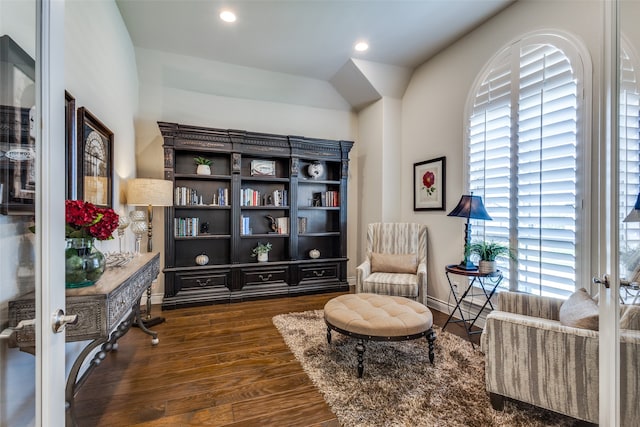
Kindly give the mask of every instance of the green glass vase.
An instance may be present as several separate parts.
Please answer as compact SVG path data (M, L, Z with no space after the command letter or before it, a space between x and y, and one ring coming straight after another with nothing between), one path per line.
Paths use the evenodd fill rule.
M66 288L79 288L94 285L105 271L105 257L94 245L94 238L67 238L66 243L65 258L66 262L65 267L65 282Z

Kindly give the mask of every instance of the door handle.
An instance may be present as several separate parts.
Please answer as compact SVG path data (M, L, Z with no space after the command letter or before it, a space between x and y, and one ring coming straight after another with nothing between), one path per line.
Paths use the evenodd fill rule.
M78 314L70 315L66 315L62 309L58 309L58 311L52 315L52 329L54 333L60 333L64 331L67 325L74 325L78 323Z
M18 325L13 327L9 327L3 330L0 334L0 340L5 339L9 339L14 333L23 329L28 326L35 326L36 319L27 319L19 321Z
M595 276L592 278L592 282L595 284L600 284L606 286L604 287L608 289L610 288L610 284L609 277L606 273L601 279Z

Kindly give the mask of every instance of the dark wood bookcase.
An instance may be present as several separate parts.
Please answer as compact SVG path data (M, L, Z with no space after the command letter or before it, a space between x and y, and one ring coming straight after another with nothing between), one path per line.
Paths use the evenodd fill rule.
M209 128L163 122L157 122L163 137L165 179L172 181L175 189L174 205L165 210L165 290L163 308L169 308L349 289L346 277L347 183L349 155L353 142ZM251 251L259 243L270 243L269 262L257 262ZM211 175L197 175L194 157L204 157L212 161ZM210 261L205 265L197 265L196 256L206 254ZM310 256L311 249L319 250L320 256L316 258Z

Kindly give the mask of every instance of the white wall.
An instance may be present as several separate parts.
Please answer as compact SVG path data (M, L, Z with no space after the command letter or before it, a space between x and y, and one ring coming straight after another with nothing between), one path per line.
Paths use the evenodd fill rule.
M335 90L329 85L279 73L268 72L145 49L136 49L140 84L140 109L136 124L136 152L138 177L163 178L163 141L157 125L157 121L163 121L227 129L239 129L260 132L306 136L316 138L358 140L354 116L344 102L336 98ZM255 88L260 99L247 99L244 91L232 92L225 84L239 85L234 75L229 73L230 67L242 76L248 87ZM334 108L302 106L309 95L313 100L318 98L316 91L320 85L330 92L324 98L329 97ZM349 203L349 222L355 224L357 188L355 175L351 174L348 191ZM164 248L164 230L157 225L154 229L154 248ZM158 286L153 288L153 303L159 302L164 290L164 282L161 276ZM349 244L350 275L355 274L355 247ZM275 81L278 89L287 93L276 102L271 99L277 99L268 87ZM191 79L195 69L202 87L193 86ZM164 216L158 209L153 223L163 224ZM350 155L352 168L358 151L357 142Z
M67 1L65 5L65 87L76 99L76 107L85 106L115 133L114 146L114 186L115 192L114 209L118 210L122 207L117 196L122 179L135 176L134 120L138 105L138 83L133 47L117 7L113 1ZM0 215L0 314L0 325L3 329L7 324L8 301L24 291L28 285L33 288L33 272L34 252L31 234L25 229L30 223L30 217L10 217ZM0 345L0 425L28 425L34 422L34 411L35 359L32 355L8 348L3 341ZM35 1L3 1L0 10L0 34L8 34L31 55L35 58ZM67 366L72 363L83 343L69 343L67 347ZM117 250L117 241L100 243L101 250ZM60 141L60 150L64 149L64 142ZM60 384L60 391L64 390L64 384ZM62 105L64 93L59 99ZM61 173L65 173L61 164Z
M462 220L446 217L447 213L455 206L465 188L463 164L464 124L464 111L467 97L476 77L487 63L501 48L525 33L543 29L556 29L571 33L583 42L589 51L594 65L594 82L598 81L601 67L602 3L597 1L547 1L525 0L516 3L420 67L415 72L403 98L402 137L402 216L404 220L426 223L429 230L428 293L432 302L447 301L449 297L449 288L444 271L444 265L459 262L462 257L464 226ZM440 156L447 156L446 210L435 212L414 212L412 208L412 164ZM597 143L598 105L598 93L597 86L594 90L593 127L593 143Z
M114 197L113 207L116 212L126 212L120 196L124 181L136 176L135 153L135 135L134 122L138 108L138 83L134 49L118 8L114 1L67 1L65 8L65 88L76 99L76 108L85 107L114 133L114 169L113 173ZM67 372L76 356L86 343L68 343ZM103 251L118 251L118 240L97 242L98 247ZM131 233L127 232L129 250L133 250Z

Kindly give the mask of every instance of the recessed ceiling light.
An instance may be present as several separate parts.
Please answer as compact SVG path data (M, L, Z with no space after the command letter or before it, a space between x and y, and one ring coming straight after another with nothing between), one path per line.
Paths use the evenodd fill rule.
M355 47L354 47L356 51L362 52L368 50L369 46L367 42L362 41L357 43L356 43Z
M232 12L228 10L225 10L221 12L219 16L223 21L231 23L236 21L236 15Z

